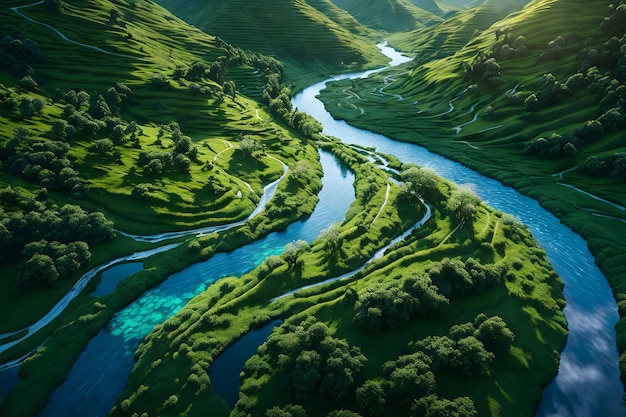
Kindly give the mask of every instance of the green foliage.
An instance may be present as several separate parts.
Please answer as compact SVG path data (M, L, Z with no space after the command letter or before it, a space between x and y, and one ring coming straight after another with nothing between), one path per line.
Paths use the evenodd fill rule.
M354 383L356 377L366 362L365 358L357 347L351 347L346 340L332 337L328 327L313 317L309 317L296 326L282 326L283 332L273 332L267 340L267 352L274 352L271 356L267 356L263 359L275 366L277 364L288 376L289 384L293 390L295 397L301 400L307 398L313 391L317 391L328 396L335 401L341 401L347 394L349 389Z

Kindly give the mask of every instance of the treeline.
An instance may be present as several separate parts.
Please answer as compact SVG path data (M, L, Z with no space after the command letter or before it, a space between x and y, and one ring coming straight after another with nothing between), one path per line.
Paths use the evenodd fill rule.
M489 265L484 265L474 258L469 258L465 261L447 258L439 262L434 263L426 274L414 274L401 282L393 281L383 284L377 284L369 286L357 296L354 306L354 312L353 321L359 326L372 332L379 332L384 329L402 326L415 316L422 315L434 317L446 312L450 303L449 297L456 295L463 295L482 291L500 281L506 271L503 266Z
M88 263L91 258L89 247L113 237L113 224L99 212L87 212L75 205L68 204L60 207L47 198L47 190L43 188L33 195L23 193L9 185L0 191L0 263L16 260L20 260L16 280L16 290L26 290L44 281L52 286L57 280L71 275L77 270Z
M439 417L448 416L467 417L476 416L477 412L473 401L467 397L448 399L437 394L437 372L457 372L466 377L489 374L496 353L507 351L516 337L500 316L488 317L481 313L471 322L451 326L447 335L431 336L409 343L406 353L383 363L379 377L364 380L360 378L360 373L367 360L356 346L352 346L344 339L338 339L332 335L327 325L312 317L307 318L297 325L287 324L272 332L266 343L259 349L259 353L247 362L244 371L246 377L261 378L272 370L282 372L294 400L304 402L315 392L325 395L339 405L347 395L354 395L358 409L365 416L377 416L394 409L408 416L426 416ZM298 403L276 406L266 410L265 417L294 416L306 416L305 408ZM357 417L362 414L342 409L328 413L328 417L348 416ZM236 411L241 415L247 408L245 398L240 397ZM358 380L364 381L359 385L355 385Z
M586 45L600 44L596 47L587 46L579 52L570 45L575 42L579 43L578 35L558 36L549 42L542 53L537 55L537 63L557 61L564 56L575 54L579 65L577 72L560 80L550 73L543 74L535 91L530 93L518 92L509 96L510 104L522 107L524 111L521 118L532 121L537 117L536 112L573 100L578 94L591 94L597 96L597 109L594 117L568 133L557 133L533 139L523 147L522 153L549 159L565 159L572 167L577 163L578 149L594 143L607 134L623 129L626 124L626 5L622 0L619 5L610 9L610 13L599 25L597 34L587 40ZM496 33L497 40L489 52L478 56L472 64L466 66L466 79L478 82L486 81L490 84L496 84L502 81L498 61L519 57L527 52L524 38L503 30ZM617 181L626 181L626 154L619 152L601 158L590 156L578 170L581 174L598 177L611 177ZM497 118L497 112L490 105L483 115L487 120Z

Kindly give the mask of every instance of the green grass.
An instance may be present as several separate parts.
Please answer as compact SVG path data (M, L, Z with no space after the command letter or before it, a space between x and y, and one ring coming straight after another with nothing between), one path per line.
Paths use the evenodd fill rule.
M295 2L284 0L247 2L243 0L233 0L221 3L219 7L200 1L181 2L168 0L159 0L158 3L190 23L236 46L275 56L285 63L287 81L295 86L296 90L309 84L314 80L320 80L333 73L360 69L365 66L383 65L386 61L375 46L375 41L381 37L375 32L360 24L346 12L328 2Z
M383 363L405 353L407 344L429 335L446 334L450 326L472 320L480 312L503 317L517 337L509 352L497 353L490 375L469 379L447 371L437 375L439 393L448 398L469 394L475 402L479 415L528 415L533 412L542 394L542 389L556 373L557 363L553 353L563 346L566 334L560 281L528 232L520 228L516 239L506 238L511 229L500 222L501 214L481 205L473 224L458 228L458 221L438 205L424 231L408 239L348 281L314 288L273 303L268 300L290 289L338 275L343 271L336 270L354 250L343 251L355 242L377 236L376 247L421 215L415 208L401 216L396 204L386 205L385 212L371 227L355 234L352 223L355 219L378 212L379 194L360 207L358 191L368 177L358 175L360 164L356 157L352 165L357 171L357 199L341 228L343 236L350 236L337 251L329 252L323 239L313 243L310 251L302 255L301 264L291 269L284 264L271 272L265 264L243 277L225 278L195 298L178 314L153 331L139 351L138 363L129 380L129 385L118 401L112 415L123 415L129 412L175 415L183 410L197 410L205 403L219 404L219 398L212 393L207 375L211 362L227 347L253 327L257 327L277 318L295 324L304 317L314 316L332 329L335 337L346 338L350 344L360 347L368 359L365 369L356 378L355 386L380 374ZM453 297L449 311L433 319L418 317L401 327L374 335L356 326L352 321L354 299L348 297L348 290L358 293L374 283L404 279L410 272L427 270L432 263L447 257L477 257L483 261L518 265L517 271L510 266L507 280L480 294ZM298 402L284 385L286 375L271 367L254 377L248 372L242 381L242 396L232 415L262 415L267 408ZM358 411L353 394L337 405L322 400L319 394L314 394L302 403L310 415L324 415L336 407ZM178 404L170 410L161 406L162 399L171 395L178 396ZM403 410L391 404L386 408L386 415L396 415ZM228 409L218 406L214 415L229 415ZM177 384L164 386L158 381L181 381ZM404 226L388 227L390 222L402 222ZM377 170L367 167L367 173L378 175Z
M208 63L227 53L213 36L286 58L287 79L296 89L331 72L383 64L384 60L374 45L375 34L327 2L314 2L316 8L301 2L230 2L216 14L193 9L211 28L212 36L187 25L151 2L95 0L87 10L77 1L61 1L62 13L51 18L40 6L22 10L27 16L51 22L73 38L134 58L112 57L63 42L48 29L25 21L7 8L0 10L1 23L37 41L50 58L33 69L49 83L42 83L35 94L48 102L42 115L24 121L15 114L0 113L0 142L10 138L17 123L26 126L35 136L44 136L63 107L50 101L56 88L104 91L118 81L131 87L134 100L126 117L136 119L145 133L139 139L141 150L171 150L172 142L167 135L157 143L159 125L177 122L198 148L198 158L187 175L171 171L154 178L134 166L140 150L129 145L122 146L119 162L93 156L87 140L72 143L72 152L91 189L81 206L102 211L123 230L147 233L232 221L247 216L263 186L280 175L280 164L267 156L258 161L245 160L237 149L237 139L246 134L264 144L267 152L291 166L304 159L312 165L310 181L305 184L286 178L277 191L302 204L286 208L270 203L265 213L239 228L199 240L200 250L192 251L186 243L166 255L147 260L145 270L120 283L116 292L96 300L82 293L53 324L0 359L19 356L50 337L46 346L24 364L20 383L8 398L2 413L8 416L36 415L45 404L49 393L65 379L72 365L89 340L113 313L171 274L221 251L228 251L286 226L312 212L322 175L315 147L273 120L258 103L261 82L254 70L243 65L230 68L227 78L235 81L238 91L236 99L217 100L215 93L222 86L206 79L200 83L210 92L196 97L188 93L189 82L172 80L173 69L201 60ZM270 272L265 264L243 277L227 278L190 302L179 314L157 327L138 352L139 362L113 414L148 410L170 415L202 413L210 409L220 416L229 413L222 400L212 394L207 373L214 358L250 329L277 317L292 322L311 314L328 323L336 334L363 348L371 358L360 381L379 372L382 362L401 353L408 342L425 334L444 334L451 324L472 320L481 309L502 315L518 337L511 351L496 358L492 377L469 381L480 415L512 415L534 409L543 387L557 371L552 351L563 347L565 336L560 283L526 231L518 241L507 239L499 214L482 206L473 226L459 227L458 221L438 203L432 221L348 282L317 288L270 305L267 300L285 291L328 278L358 267L379 247L421 217L425 208L399 200L399 186L392 186L389 203L380 211L388 178L365 158L337 143L325 143L355 172L357 197L341 227L343 240L338 251L331 253L323 241L314 242L298 267L281 266ZM393 343L389 351L379 349L385 338L373 338L352 324L352 305L345 295L347 287L360 292L372 283L401 278L449 256L458 257L478 256L485 262L522 264L509 280L483 294L453 300L455 308L434 322L421 318L386 334ZM432 98L462 86L456 79L459 63L471 56L471 50L453 62L437 62L388 89L421 98L431 115L447 109L447 103ZM35 321L67 291L77 276L51 291L42 288L15 298L11 279L2 279L0 303L8 330ZM249 405L261 415L265 407L290 400L282 388L281 373L271 372L260 381L244 380ZM394 120L388 114L414 114L389 98L382 103L389 108L371 120L407 136L414 126ZM93 265L146 246L118 238L95 249ZM438 40L438 47L457 48L478 25L469 13L465 26L455 23L463 31ZM146 181L157 186L147 203L128 198L133 186ZM468 381L445 374L437 376L442 391L461 392ZM0 90L20 99L15 78L0 71ZM147 86L152 74L162 74L171 82L168 91L154 91ZM220 196L207 196L203 189L212 175L227 190ZM128 23L126 29L107 24L111 7ZM18 183L33 191L36 187L2 173L1 183ZM521 369L529 382L524 390L513 390ZM315 411L326 411L322 401L316 396L306 405ZM173 394L178 395L178 406L165 410L162 403ZM434 82L445 79L431 90L418 80L423 75ZM17 266L2 264L2 276L12 277ZM452 128L454 121L431 122L430 127ZM50 193L59 204L68 200L61 193ZM371 198L365 198L369 185L378 186ZM211 172L202 168L217 156ZM458 101L465 109L473 104L465 99ZM605 193L616 192L608 183ZM345 406L355 407L352 396Z
M518 91L528 94L537 90L543 74L551 73L562 83L581 66L575 55L586 46L599 48L609 35L600 33L599 26L608 11L608 3L599 1L592 4L580 1L533 1L518 13L514 13L485 30L478 33L461 49L454 47L450 56L429 61L412 69L401 67L381 73L369 80L359 80L354 83L340 82L323 91L321 97L334 116L346 120L355 125L382 133L398 140L417 143L503 182L534 198L587 240L589 247L602 271L607 277L617 299L621 299L625 287L622 254L626 252L624 212L610 205L564 187L558 183L569 184L619 205L626 206L623 184L609 178L597 179L569 173L561 179L552 175L573 166L564 159L543 159L533 156L522 156L522 149L535 138L571 133L585 122L598 117L598 96L587 90L577 91L560 103L534 112L530 118L524 116L523 106L511 104L505 92L520 83ZM521 57L500 62L503 82L491 87L479 82L477 95L466 94L454 101L455 111L444 115L451 101L472 82L463 80L463 65L470 62L478 52L489 50L495 39L495 31L499 28L507 28L516 36L523 35L527 42L528 52ZM605 135L593 143L579 147L575 165L582 165L589 156L603 157L626 150L622 130ZM547 49L548 43L559 35L568 39L565 54L558 60L537 60ZM390 75L396 80L385 89L387 93L402 94L404 101L391 96L370 96L383 85L383 78ZM358 108L347 106L345 88L365 99L359 101L351 100ZM494 120L486 120L481 116L488 105L495 109ZM454 127L471 121L476 112L479 117L456 134ZM423 34L440 33L438 27ZM598 213L615 219L597 217ZM466 27L458 24L460 32Z

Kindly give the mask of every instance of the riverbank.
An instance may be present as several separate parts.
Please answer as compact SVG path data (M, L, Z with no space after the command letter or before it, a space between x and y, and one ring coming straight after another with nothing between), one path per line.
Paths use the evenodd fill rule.
M379 101L370 99L359 102L362 112L336 106L337 101L345 97L343 90L348 85L364 96L373 86L364 82L355 83L357 88L345 81L337 83L322 91L320 97L334 117L348 121L351 125L383 134L398 141L420 145L433 152L455 161L513 188L537 201L569 227L586 240L589 250L611 286L614 298L618 301L620 317L626 316L626 284L623 267L625 260L626 242L623 238L626 234L625 213L620 207L626 205L618 183L608 180L586 178L573 172L565 173L562 178L553 174L567 168L562 162L532 160L520 155L520 149L491 144L498 135L510 136L512 132L508 129L495 130L491 132L475 133L485 125L484 119L466 136L454 134L452 122L441 118L430 118L426 115L416 115L411 118L419 123L410 128L400 121L410 107L420 107L407 103L410 100L386 102L386 109L381 109ZM626 325L623 319L617 324L618 336L617 343L621 353L620 364L623 375L626 370L626 356L623 352L626 347L626 333L622 330ZM472 103L466 99L462 104L457 103L456 114L465 113ZM387 85L381 76L373 85ZM465 146L464 139L470 139L472 147ZM400 118L395 114L404 114Z
M353 277L320 286L309 285L341 274L362 264L379 246L422 216L423 212L400 198L400 186L392 184L388 204L384 204L387 191L385 175L373 182L382 172L375 168L369 157L332 141L333 148L356 173L357 198L339 229L340 240L332 244L325 232L300 255L296 264L289 266L285 257L271 257L259 267L242 277L229 279L196 297L178 314L155 329L138 350L138 363L130 377L128 386L117 403L112 415L122 415L131 412L156 412L176 414L176 410L212 408L216 415L229 415L228 407L212 392L211 385L221 381L209 381L206 373L214 359L249 330L278 319L286 322L271 334L280 332L310 315L330 324L333 334L357 345L369 360L363 375L355 374L354 389L379 372L382 363L405 351L407 343L420 335L438 334L456 323L474 318L479 310L502 315L516 335L515 348L508 354L498 354L488 379L471 380L477 387L471 394L481 415L489 414L490 407L501 407L507 415L528 415L538 402L543 388L555 374L557 367L554 352L561 348L565 340L565 324L561 310L563 301L555 302L560 284L528 234L519 229L521 239L516 244L505 236L511 226L500 218L500 214L481 204L471 225L461 227L453 214L444 208L445 197L437 197L431 219ZM471 296L455 297L450 313L434 319L419 317L395 331L384 331L384 339L357 328L352 320L355 298L368 288L400 282L412 272L422 271L448 256L475 257L486 262L519 262L520 271L511 270L505 285ZM311 415L324 415L333 409L333 402L315 400L317 393L304 402L288 390L280 389L286 377L277 365L254 356L244 368L243 385L233 415L245 414L262 415L266 408L284 406L289 403L303 405ZM466 392L468 380L443 378L446 392ZM155 395L164 398L158 380L180 380L180 386L170 386L165 397L176 400L161 404ZM520 384L519 378L510 378L507 374L519 376L520 357L526 357L523 374L540 384ZM358 411L359 407L351 393L341 404L343 408ZM529 302L537 312L529 322L520 305ZM541 323L543 343L534 339L535 331L521 329L527 326L537 327ZM363 199L371 182L379 184L373 198ZM403 412L401 406L389 404L387 411L391 415ZM305 284L307 288L286 297L277 297ZM445 196L454 188L450 183L438 187ZM378 219L367 227L358 227L367 218ZM508 390L507 384L514 381L517 388ZM533 261L525 261L532 251ZM487 397L497 398L490 405ZM528 276L538 277L532 281L527 281Z

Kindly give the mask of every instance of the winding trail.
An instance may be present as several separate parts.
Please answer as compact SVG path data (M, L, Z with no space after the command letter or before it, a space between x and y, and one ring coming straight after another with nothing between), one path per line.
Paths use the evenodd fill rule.
M12 10L21 17L31 22L36 24L41 25L53 31L60 36L63 40L78 46L96 51L102 53L113 56L134 59L142 59L136 56L125 54L108 51L94 45L86 44L73 40L69 38L59 30L48 24L35 20L24 14L19 10L26 8L28 8L40 5L44 3L44 0L42 0L37 2L25 5L12 7L11 10Z
M420 227L430 219L432 215L432 210L430 205L422 199L420 199L426 208L426 212L421 220L407 230L401 235L395 238L382 248L378 250L375 254L360 267L337 277L330 278L326 280L294 289L286 292L279 296L270 299L270 303L272 303L301 291L310 289L333 283L338 281L345 280L352 277L364 269L377 259L382 258L386 250L407 237L416 229Z
M572 189L578 192L588 196L592 198L610 205L622 211L626 211L626 207L620 205L607 200L580 189L572 185L568 184L558 183L558 185Z
M385 199L378 212L372 222L372 223L376 221L380 216L382 213L384 208L388 202L390 192L391 188L391 185L388 181L386 188L386 192Z
M140 235L132 234L121 231L117 232L136 241L152 243L156 243L171 239L194 235L200 237L215 233L221 232L242 225L260 213L275 193L278 185L285 177L288 172L288 166L283 162L271 156L269 157L280 162L283 167L283 173L278 179L264 187L264 191L259 203L255 209L249 216L242 220L236 222L220 225L208 226L189 230L163 233L151 235Z

